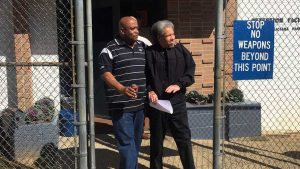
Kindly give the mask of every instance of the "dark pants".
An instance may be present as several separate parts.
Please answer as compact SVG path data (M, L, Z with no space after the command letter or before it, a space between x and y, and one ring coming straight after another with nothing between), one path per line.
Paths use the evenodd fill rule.
M195 169L192 151L191 138L191 133L188 125L188 121L186 107L185 103L181 103L173 106L174 114L165 113L152 108L151 107L149 118L150 116L150 130L151 134L150 141L150 169L162 169L163 143L166 134L167 126L169 126L172 135L176 143L182 164L184 169Z
M113 128L117 143L118 151L119 149L120 159L120 169L137 169L138 167L137 162L138 154L142 139L143 128L144 112L143 110L138 110L140 111L128 112L124 113L120 112L111 112L111 116L113 124Z

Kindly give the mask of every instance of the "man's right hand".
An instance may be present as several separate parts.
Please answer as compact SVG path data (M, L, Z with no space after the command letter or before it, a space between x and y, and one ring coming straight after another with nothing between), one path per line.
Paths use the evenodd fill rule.
M133 98L133 99L137 98L137 90L135 86L127 87L129 86L124 86L116 80L116 79L112 74L111 72L106 72L102 75L102 79L106 82L105 83L111 87L116 89L116 90L122 94L123 94L129 97L129 98Z
M129 97L130 98L134 99L137 98L137 94L136 89L135 89L130 86L131 87L127 86L124 86L122 90L121 89L121 93Z
M157 95L154 91L150 91L149 93L148 91L148 97L150 101L150 102L155 103L157 103L158 99Z

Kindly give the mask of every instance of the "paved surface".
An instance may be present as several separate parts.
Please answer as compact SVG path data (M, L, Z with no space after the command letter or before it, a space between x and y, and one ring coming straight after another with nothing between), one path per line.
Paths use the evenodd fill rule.
M284 169L288 168L295 169L300 168L300 133L289 133L291 134L271 135L266 135L258 137L244 138L233 139L229 141L223 141L223 148L224 152L223 159L223 168L233 169L242 168L248 168L255 169L259 168ZM102 122L99 120L96 126L96 155L97 169L118 168L118 155L116 147L114 143L114 138L109 121ZM213 156L212 140L192 140L194 158L197 169L207 169L212 168ZM165 169L181 169L182 167L176 148L176 144L171 137L167 136L164 143L164 157L163 161ZM149 168L149 152L150 140L143 140L141 150L139 154L139 168L142 169Z
M25 166L25 165L14 162L9 161L2 157L0 157L0 169L32 169L32 168Z
M257 137L233 139L222 143L223 152L223 168L230 169L246 168L257 169L296 169L300 168L300 133L290 133L288 134L270 134ZM112 130L111 121L109 120L97 118L95 125L96 139L96 165L97 169L118 169L119 158ZM213 144L212 140L192 140L194 158L197 169L208 169L212 168L213 160ZM59 161L61 158L60 168L65 169L71 169L75 168L75 157L72 153L78 149L78 137L60 137L59 148ZM171 136L166 136L164 144L164 154L163 163L165 169L181 169L182 167L177 151L176 146ZM139 169L145 169L149 168L149 151L150 141L144 139L141 148L139 155ZM14 163L4 162L0 157L0 168L17 168Z

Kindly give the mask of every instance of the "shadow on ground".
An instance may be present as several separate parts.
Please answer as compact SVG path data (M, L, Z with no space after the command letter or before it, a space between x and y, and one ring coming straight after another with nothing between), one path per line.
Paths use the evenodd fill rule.
M113 168L119 168L119 156L116 145L115 140L113 137L113 133L111 123L110 123L106 121L104 122L99 122L95 123L95 135L96 133L95 141L99 144L106 147L107 148L98 148L95 150L96 156L96 168L102 169ZM139 161L139 169L148 169L149 167L150 155L150 145L148 141L147 143L142 145L140 149ZM164 157L173 156L178 156L178 152L176 150L165 147L164 148ZM164 167L166 167L170 169L178 169L178 168L164 163Z
M285 155L292 158L300 160L300 151L288 151L282 154L284 154Z
M96 133L95 139L96 143L100 144L108 148L96 148L95 152L96 156L96 168L102 169L113 168L119 168L119 156L115 142L115 140L112 135L113 133L111 124L103 123L95 123L95 135ZM149 167L147 167L141 164L138 165L139 169L145 169ZM146 147L141 147L141 152L143 151L144 153L148 151Z

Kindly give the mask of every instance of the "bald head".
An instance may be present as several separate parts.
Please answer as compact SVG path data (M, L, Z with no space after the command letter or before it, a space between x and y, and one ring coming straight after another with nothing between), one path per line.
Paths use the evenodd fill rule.
M138 24L137 19L132 16L124 16L126 17L122 17L119 22L119 34L122 39L129 45L133 45L137 40L139 33L138 28Z
M133 22L137 22L137 19L135 17L131 16L124 16L126 17L122 17L119 22L119 29L125 28L129 26L127 25L129 25Z

